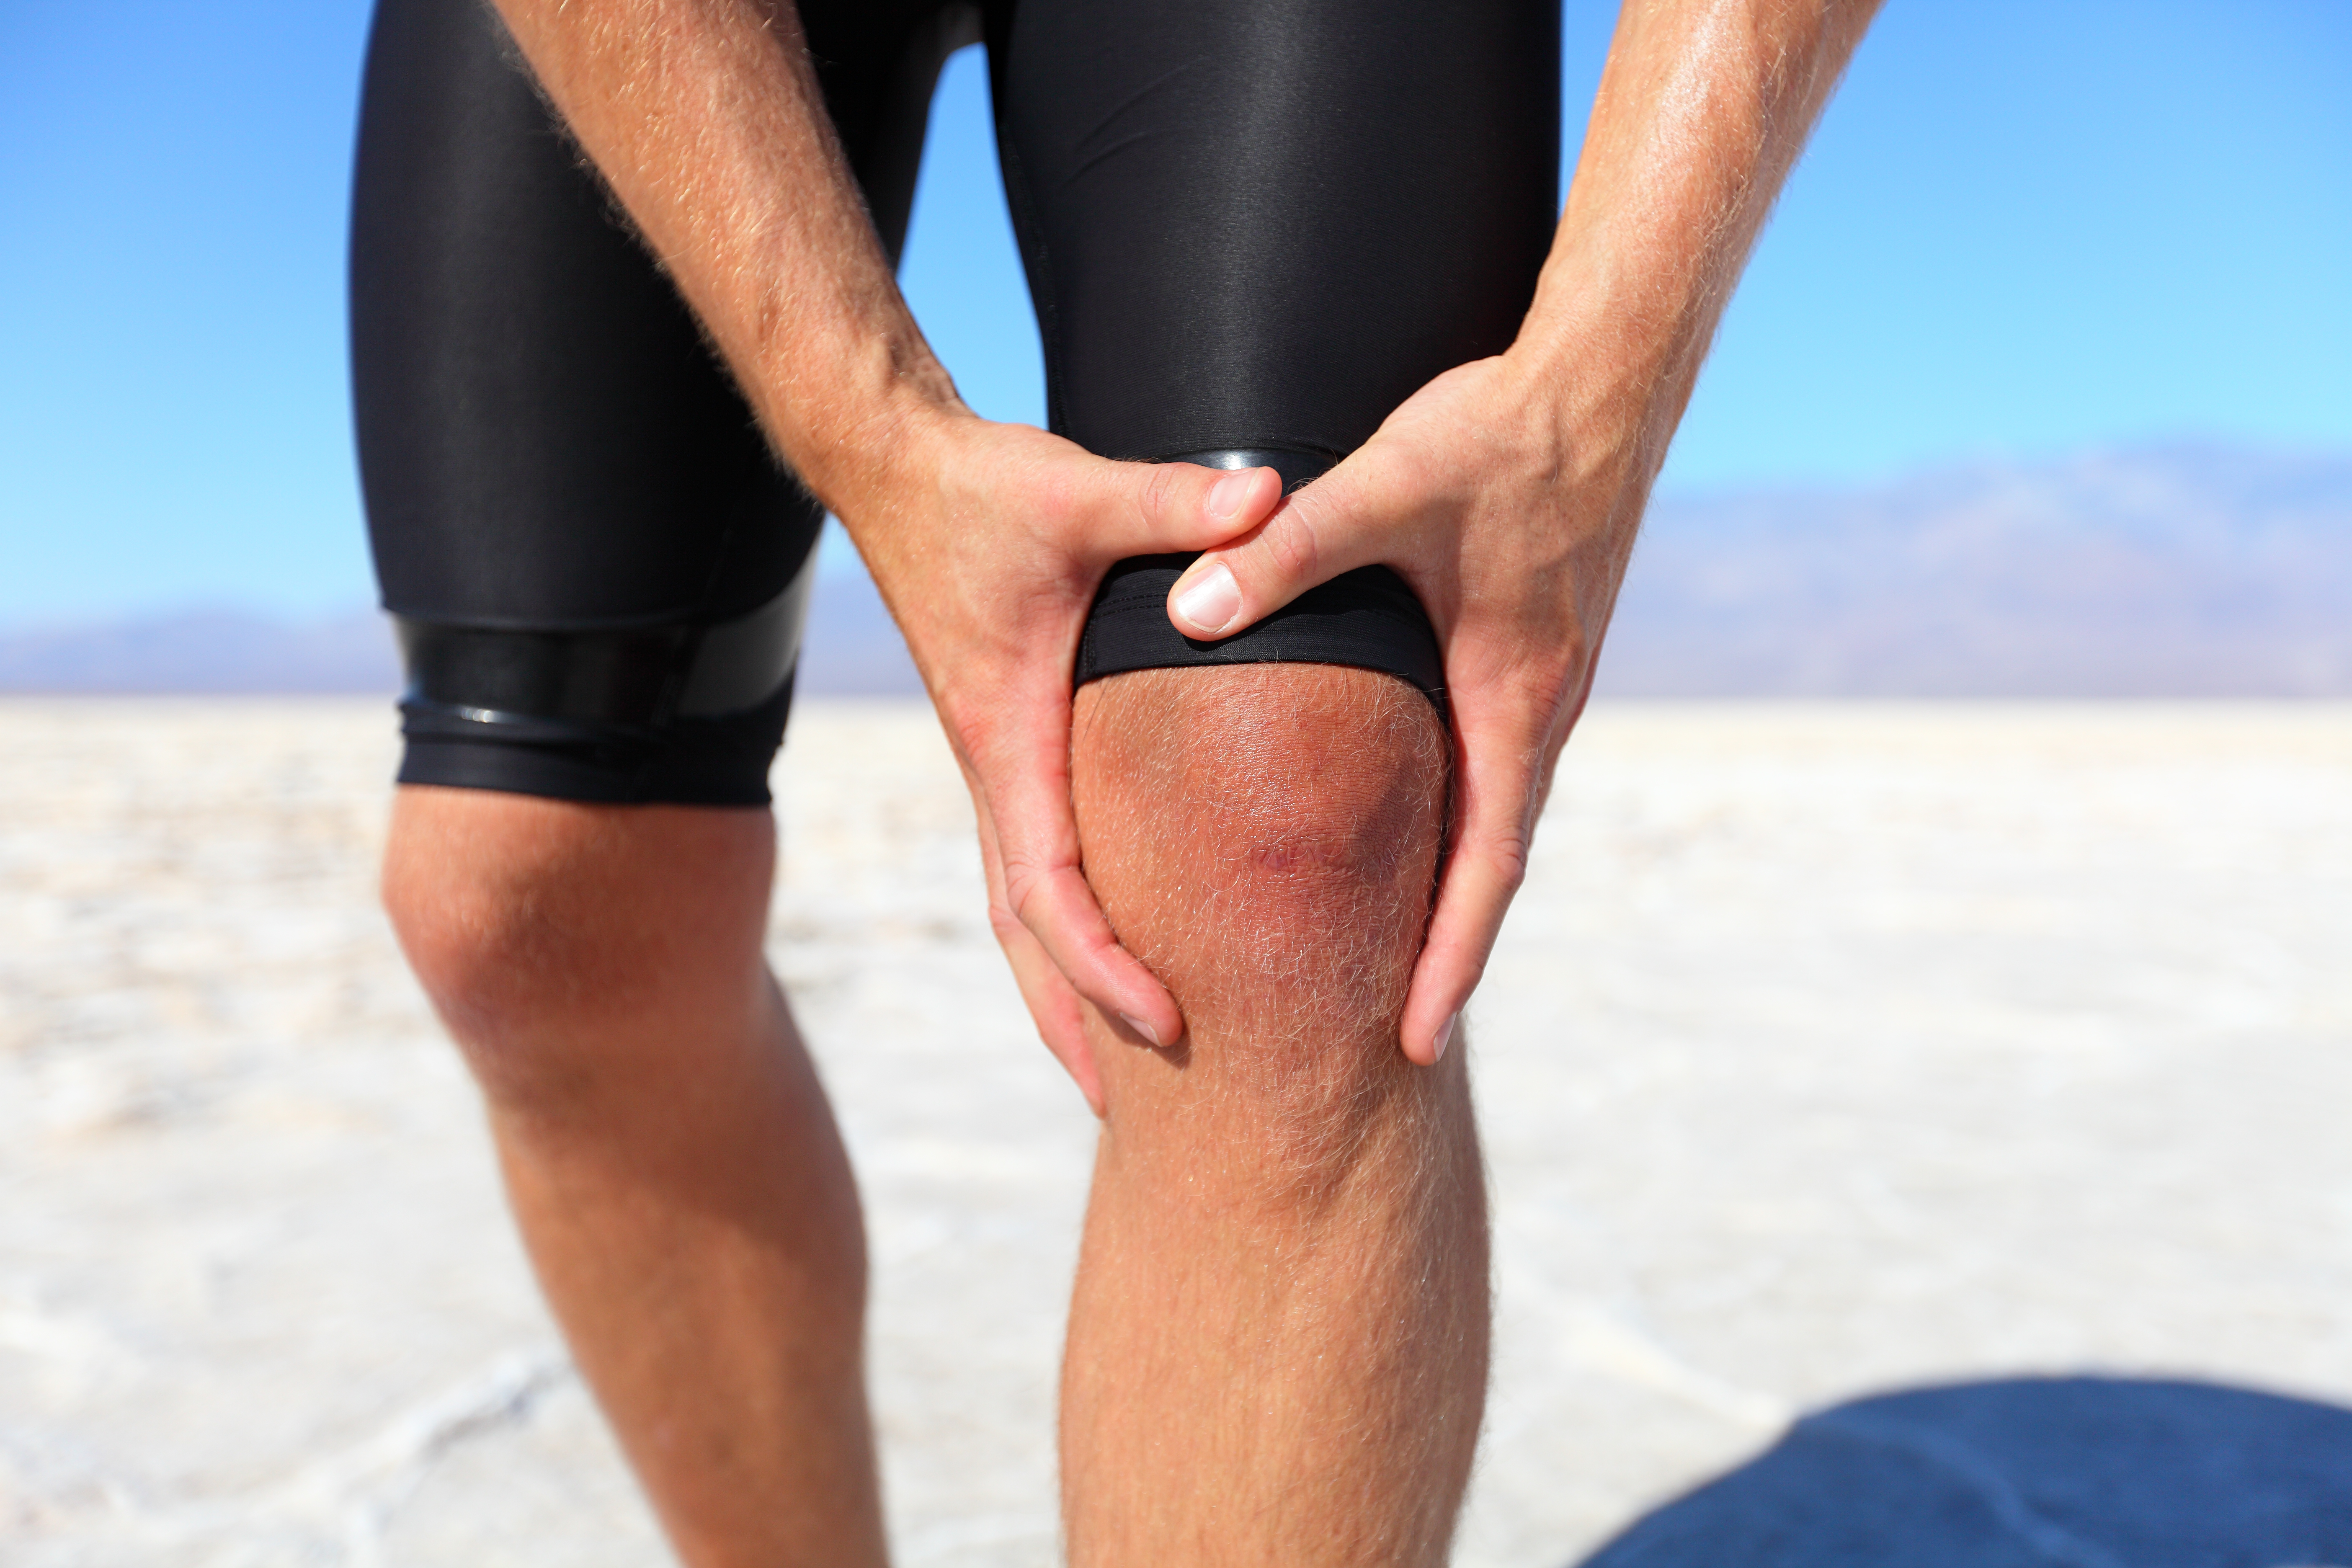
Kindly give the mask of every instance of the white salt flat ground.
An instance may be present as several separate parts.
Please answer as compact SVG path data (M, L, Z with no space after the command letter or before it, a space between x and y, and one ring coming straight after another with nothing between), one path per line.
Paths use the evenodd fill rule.
M1654 705L1597 710L1571 749L1530 881L1473 1018L1473 1040L1497 1205L1500 1333L1490 1424L1458 1561L1503 1568L1559 1568L1660 1500L1762 1447L1794 1411L1917 1381L2043 1369L2188 1373L2352 1404L2352 708ZM538 1307L504 1221L469 1089L400 967L370 890L393 743L377 703L0 702L0 1557L16 1565L657 1565L662 1553ZM986 935L964 804L929 718L907 707L809 704L779 773L789 857L772 942L847 1125L876 1235L876 1373L896 1546L905 1564L1052 1562L1051 1387L1091 1123L1030 1035Z

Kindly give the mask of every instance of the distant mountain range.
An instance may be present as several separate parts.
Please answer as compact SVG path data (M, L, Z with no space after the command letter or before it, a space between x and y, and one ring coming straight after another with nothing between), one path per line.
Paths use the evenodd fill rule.
M1959 465L1866 488L1761 489L1660 500L1639 548L1603 657L1601 691L1617 696L2352 696L2352 457L2180 444L2086 453L2046 463ZM0 692L390 692L398 682L389 634L373 613L299 624L229 611L193 611L107 624L0 633ZM820 580L801 684L809 695L915 695L921 688L872 584L851 573Z
M357 611L321 619L294 621L233 610L203 608L118 621L0 633L0 694L389 694L399 689L400 674L394 640L384 616L373 611ZM804 694L838 696L919 695L922 688L905 645L869 578L855 572L820 578L805 637L799 689Z
M2281 454L2209 445L2081 453L2044 464L1958 466L1865 489L1757 491L1659 502L1637 550L1604 654L1601 689L1618 695L1936 696L2352 696L2352 454Z

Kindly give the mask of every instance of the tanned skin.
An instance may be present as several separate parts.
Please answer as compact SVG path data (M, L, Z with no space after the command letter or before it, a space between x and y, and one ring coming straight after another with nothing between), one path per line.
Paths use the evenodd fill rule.
M1286 501L1273 475L1108 463L1042 431L981 420L962 405L902 304L824 117L792 9L759 0L499 0L531 66L726 355L778 448L848 526L908 637L974 795L995 927L1043 1036L1105 1120L1064 1383L1065 1513L1076 1563L1437 1563L1444 1557L1484 1401L1486 1224L1462 1053L1444 1054L1523 869L1533 824L1589 678L1649 489L1754 236L1875 6L1871 0L1637 0L1624 8L1559 232L1525 327L1509 352L1441 375L1331 473ZM860 1365L865 1262L856 1193L827 1106L761 953L773 829L759 811L580 805L481 792L407 788L397 805L385 896L413 963L481 1081L519 1221L552 1305L683 1560L698 1568L885 1561ZM1070 692L1076 635L1101 573L1119 557L1208 549L1171 597L1171 618L1192 636L1229 635L1315 584L1367 561L1391 563L1428 605L1444 651L1453 728L1402 683L1365 671L1291 668L1134 672Z
M1088 685L1077 696L1076 804L1088 874L1123 941L1170 984L1191 1028L1177 1050L1137 1049L1098 1034L1107 1102L1065 1364L1061 1422L1066 1541L1077 1563L1433 1563L1442 1561L1471 1465L1486 1380L1488 1261L1485 1193L1463 1052L1424 1069L1398 1051L1398 1021L1428 916L1445 809L1446 727L1428 698L1396 678L1352 668L1257 665L1134 672Z

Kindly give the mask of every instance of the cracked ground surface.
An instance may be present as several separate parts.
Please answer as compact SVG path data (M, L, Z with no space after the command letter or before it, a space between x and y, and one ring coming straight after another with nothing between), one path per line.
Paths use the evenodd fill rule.
M1662 1499L1765 1448L1800 1412L1927 1381L2050 1372L2188 1374L2352 1405L2352 708L1657 705L1597 710L1570 752L1526 891L1470 1023L1496 1200L1500 1335L1488 1434L1458 1561L1484 1568L1555 1568ZM0 702L0 1548L11 1565L657 1565L662 1552L535 1300L505 1224L470 1091L400 967L371 892L393 743L376 703ZM930 720L907 707L808 704L778 773L787 858L771 943L843 1113L876 1236L875 1374L899 1561L1022 1566L1053 1561L1051 1388L1091 1124L1028 1030L987 933L961 792Z

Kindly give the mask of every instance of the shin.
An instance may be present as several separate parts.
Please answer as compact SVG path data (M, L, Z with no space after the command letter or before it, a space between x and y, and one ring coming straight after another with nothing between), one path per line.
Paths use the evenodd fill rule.
M512 1204L537 1271L574 1352L686 1563L699 1568L796 1562L880 1563L879 1510L860 1367L866 1265L856 1194L824 1094L761 957L773 834L765 812L672 807L592 807L475 790L410 789L401 795L385 869L385 899L411 962L483 1087Z

